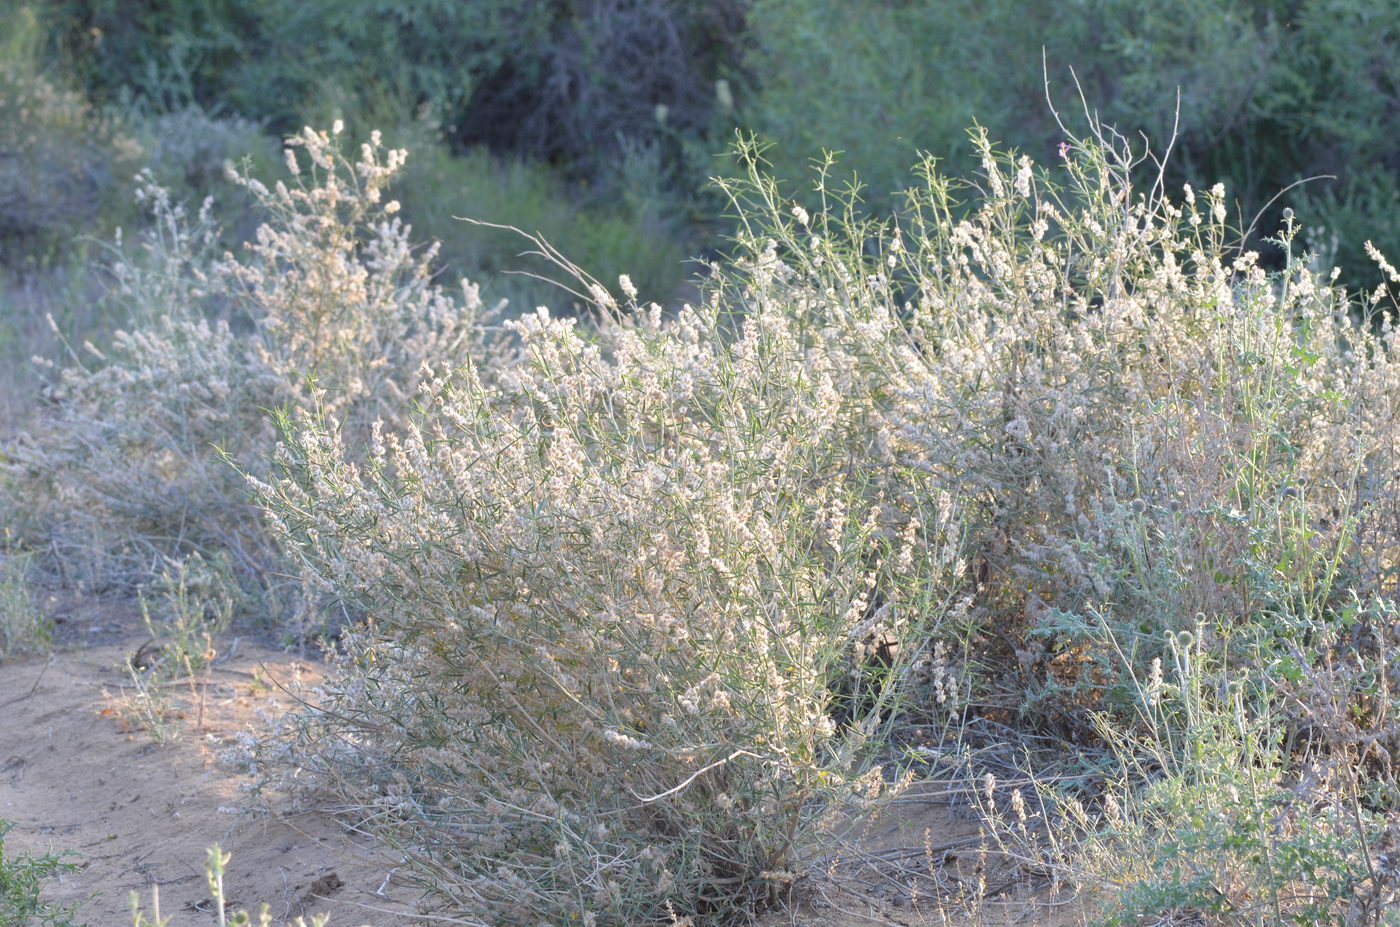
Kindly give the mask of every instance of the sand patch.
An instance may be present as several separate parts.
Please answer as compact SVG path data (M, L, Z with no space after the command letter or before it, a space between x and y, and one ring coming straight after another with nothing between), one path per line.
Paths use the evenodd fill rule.
M118 668L142 643L137 639L0 666L0 817L16 822L6 841L10 852L70 850L82 870L53 880L45 896L59 902L88 899L76 919L96 927L130 925L129 895L134 889L148 900L150 885L159 883L163 915L174 915L172 927L217 923L204 878L205 850L216 842L232 855L225 886L233 907L254 909L266 901L278 923L303 914L330 911L332 927L367 924L383 927L429 923L413 914L418 893L405 882L395 855L351 834L325 814L250 814L240 787L247 779L220 759L241 732L266 723L260 719L287 709L292 700L264 677L314 684L319 675L315 663L246 644L214 665L208 684L196 688L204 710L202 730L196 727L197 706L187 686L173 685L169 698L185 712L181 733L170 742L158 745L124 718L103 695L130 682Z

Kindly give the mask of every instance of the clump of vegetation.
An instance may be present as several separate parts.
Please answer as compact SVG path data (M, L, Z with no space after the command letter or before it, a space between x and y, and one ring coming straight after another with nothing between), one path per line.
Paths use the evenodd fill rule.
M728 0L698 6L673 0L594 0L574 6L485 0L469 5L446 2L410 3L373 0L298 3L279 0L257 5L219 0L190 4L158 0L137 11L111 0L54 0L43 5L65 56L98 100L111 101L127 96L154 110L224 106L289 134L307 122L393 109L398 117L426 110L462 148L482 145L531 160L570 164L575 174L597 180L625 141L663 140L705 129L717 104L713 82L731 73L742 37L744 0ZM666 119L655 116L658 102L666 107Z
M47 648L52 640L52 625L42 614L35 603L29 577L32 554L17 550L8 541L0 551L0 661L13 656Z
M254 465L270 456L277 435L267 410L317 404L350 417L365 435L372 420L402 416L424 362L452 366L471 349L479 300L469 285L455 298L431 280L432 253L415 251L384 189L406 154L384 149L376 137L353 163L339 153L330 134L306 131L287 152L293 181L272 187L235 173L270 217L241 255L216 253L217 234L207 208L194 218L151 181L141 191L155 218L138 251L119 251L111 269L119 295L130 305L131 328L118 332L105 350L87 342L60 363L49 361L48 409L11 449L5 461L11 510L28 516L20 528L68 577L91 588L134 587L153 578L162 557L224 557L249 582L275 569L280 558L222 453Z
M65 859L66 854L6 854L4 836L14 827L11 822L0 819L0 922L13 927L80 927L72 920L80 904L57 906L43 901L40 896L46 882L56 875L76 871L81 867Z
M516 229L552 242L570 242L569 258L601 279L612 280L627 272L643 296L667 304L692 272L682 242L685 238L676 206L666 191L658 148L632 145L619 156L619 171L626 174L625 190L580 193L567 182L565 172L546 163L493 154L485 147L455 153L431 126L415 125L390 135L414 153L394 182L392 193L403 201L403 214L412 220L416 239L438 245L437 265L468 274L493 301L504 299L523 310L542 305L573 307L574 301L551 280L557 269L531 251ZM483 224L465 224L464 216Z
M182 720L193 717L196 730L203 730L205 707L212 669L223 635L229 630L241 595L235 579L231 574L226 553L209 563L197 551L186 559L168 561L155 581L138 593L143 621L150 638L126 658L122 670L131 681L117 693L103 692L112 705L108 710L117 714L128 729L145 731L156 743L172 740L180 733ZM183 710L175 706L172 689L178 685L188 686L189 702Z
M752 280L733 284L752 309L737 319L727 291L671 317L638 302L630 279L621 278L617 297L585 274L578 281L598 314L586 324L541 310L506 324L518 342L508 353L424 379L416 413L399 428L375 428L367 459L344 439L346 420L325 408L285 419L278 479L253 481L280 539L310 573L368 618L341 637L345 652L318 708L299 718L267 762L295 764L306 780L330 789L427 874L434 892L457 908L505 925L565 921L624 925L667 915L719 923L784 897L844 805L873 799L887 784L876 766L885 726L908 687L912 668L953 592L959 516L950 503L893 497L891 477L862 470L863 435L879 411L870 387L880 381L841 340L826 312L799 313L762 293L778 265L756 254Z
M1303 681L1353 665L1327 711L1383 719L1363 642L1340 635L1358 593L1393 594L1395 511L1398 374L1387 321L1356 319L1387 292L1358 303L1300 259L1273 275L1230 243L1224 188L1170 198L1161 185L1136 189L1132 154L1099 137L1070 143L1053 172L976 139L982 167L977 204L964 219L951 205L956 185L928 165L897 219L875 223L819 183L830 205L816 215L786 199L753 159L749 179L726 185L744 230L704 301L670 316L580 275L596 313L588 324L540 311L508 325L519 341L511 352L423 379L417 415L373 431L368 455L343 439L348 421L331 408L285 416L276 477L252 482L291 556L370 620L346 633L346 651L320 709L300 717L269 761L292 764L354 806L421 869L441 896L503 922L531 923L583 909L599 923L625 923L671 911L701 920L754 909L801 869L827 810L858 794L890 709L928 683L936 643L978 711L1077 742L1160 745L1157 761L1125 747L1110 764L1155 833L1221 763L1253 790L1231 827L1260 828L1258 813L1306 757L1344 766L1367 784L1341 794L1300 784L1297 828L1329 861L1243 871L1232 849L1219 862L1252 891L1268 888L1279 910L1300 911L1283 884L1308 878L1325 914L1353 889L1377 825L1325 827L1307 802L1347 793L1383 818L1389 781L1344 758L1359 743L1392 755L1369 720L1353 742L1256 740L1281 716L1297 727L1324 708ZM1190 632L1251 698L1206 698L1161 716L1145 712L1141 686ZM1122 872L1110 879L1126 911L1161 907L1177 870L1147 863L1159 892L1149 904ZM1217 829L1197 839L1180 830L1134 847L1164 861L1184 840L1204 857ZM1291 216L1277 241L1291 252L1298 230ZM923 710L949 711L945 688Z
M1046 78L1056 98L1081 93L1093 115L1129 139L1145 133L1163 155L1169 183L1224 181L1231 194L1231 219L1243 229L1262 211L1249 243L1276 270L1280 255L1264 241L1289 205L1311 218L1303 238L1354 282L1380 280L1363 247L1370 239L1390 254L1400 249L1400 228L1393 219L1397 185L1396 161L1386 139L1394 133L1396 115L1377 88L1395 82L1394 24L1380 24L1370 3L1347 0L1305 0L1284 8L1270 2L1093 0L1071 4L1027 4L1013 1L892 3L856 12L838 0L755 0L748 9L744 60L752 91L742 97L737 121L774 143L775 171L793 181L825 150L843 150L847 168L867 184L866 197L878 213L897 207L911 150L927 151L957 175L976 168L963 142L964 127L976 119L1003 142L1047 161L1066 136L1046 106ZM1150 184L1156 169L1146 164L1137 181Z
M1131 722L1099 717L1105 771L1094 789L1049 783L987 799L985 808L1003 847L1033 867L1087 887L1083 902L1092 924L1137 925L1148 919L1202 919L1218 924L1307 923L1353 927L1393 923L1398 880L1393 774L1382 766L1393 745L1377 750L1372 745L1391 736L1361 717L1324 729L1316 707L1300 710L1293 657L1261 651L1245 666L1226 670L1221 654L1223 628L1206 625L1168 637L1167 655L1133 683L1139 709ZM1355 713L1366 702L1332 678L1311 693L1330 706L1349 701ZM1315 669L1302 672L1318 683ZM1324 660L1341 656L1329 649Z
M910 124L937 155L975 104L985 112L1019 76L962 69L950 55L901 53L942 28L947 10L899 4L871 13L874 32L831 52L845 13L825 1L775 0L743 7L760 55L751 75L586 120L564 93L509 139L445 119L558 88L496 51L466 62L477 85L441 83L437 65L384 78L384 97L428 104L411 128L434 152L415 169L375 134L354 159L340 152L341 128L292 138L286 179L269 187L246 169L231 172L264 223L232 253L208 206L191 216L172 191L206 188L231 147L256 143L256 124L173 106L140 124L161 127L141 189L151 218L113 252L111 295L125 326L50 360L41 413L2 456L5 519L19 534L0 564L0 657L44 642L27 582L41 570L89 590L149 593L152 646L132 673L147 728L169 723L161 686L200 674L239 602L304 640L333 602L343 622L325 691L258 752L266 779L326 795L403 853L438 899L493 924L723 922L771 907L812 875L836 823L912 775L889 737L907 719L956 740L1023 732L1030 773L1074 763L1073 774L1007 794L970 759L958 761L1008 852L1064 881L1096 888L1090 905L1105 924L1166 917L1379 924L1393 917L1397 864L1395 605L1400 554L1400 370L1394 358L1397 270L1368 242L1373 287L1351 292L1315 249L1332 235L1289 209L1240 222L1224 186L1179 186L1177 170L1231 177L1251 208L1292 180L1290 102L1310 68L1340 80L1329 24L1371 55L1355 9L1302 7L1289 25L1200 0L1190 18L1149 10L1144 38L1112 26L1082 85L1163 134L1176 106L1152 108L1158 71L1178 75L1184 103L1175 163L1139 155L1093 115L1082 140L1050 114L1016 121L1047 168L974 132L966 182L925 159L911 189L889 139ZM417 247L405 211L448 240L446 192L462 185L483 219L526 228L532 269L563 276L571 305L494 324L473 285L450 291L434 279L443 252ZM783 143L769 165L746 143L719 184L737 231L691 306L669 308L684 188L706 134L745 117ZM0 76L17 87L16 169L68 170L44 146L108 166L126 151L124 128L11 48ZM1369 133L1314 125L1308 170L1375 155L1377 172L1349 175L1324 222L1373 220L1392 193ZM553 8L489 25L514 35L572 35L626 17L606 47L558 64L569 80L626 45L636 23L688 23L678 6L596 4L559 34ZM176 42L192 99L209 103L231 75L218 4ZM850 138L877 187L866 201L827 157L811 191L787 192L820 125ZM10 182L60 204L3 240L62 243L93 217L21 171ZM962 11L1002 63L1036 21L1003 3ZM1115 24L1131 10L1111 1L1059 12L1047 44L1073 48L1091 13ZM510 268L480 225L445 249L487 278ZM435 38L417 19L380 35L369 18L336 54L384 40L398 51ZM931 87L963 87L968 113L930 120ZM1154 41L1207 48L1200 70L1172 71ZM559 159L554 165L448 150L451 140ZM1341 87L1338 105L1370 126L1388 119ZM713 60L679 75L691 84L731 73ZM583 157L603 125L629 129ZM684 49L713 23L665 39ZM106 179L80 203L106 203Z
M135 170L142 146L118 118L98 111L58 73L44 64L42 44L43 31L34 13L26 7L11 7L0 18L0 140L0 270L9 272L46 266L73 245L74 240L119 217L121 200L115 193Z
M1007 2L901 2L855 11L837 0L729 0L697 6L670 0L590 0L576 3L432 2L148 2L138 11L113 0L35 0L32 7L47 27L42 50L74 74L74 84L100 106L161 118L194 108L221 117L241 117L280 135L342 117L357 127L406 125L426 117L455 155L486 148L571 181L567 204L588 211L630 192L629 151L655 150L660 183L678 242L718 244L726 230L709 209L694 209L733 129L740 126L776 143L775 171L794 182L825 149L842 149L867 186L868 203L878 215L895 205L914 151L928 151L962 173L975 167L963 144L963 127L977 118L1007 144L1047 159L1064 136L1043 105L1046 74L1058 95L1078 84L1096 112L1128 138L1145 131L1163 151L1174 137L1166 174L1173 185L1202 178L1226 181L1244 225L1262 209L1265 235L1288 203L1313 217L1311 248L1334 251L1351 280L1377 279L1362 247L1369 238L1391 252L1400 240L1392 215L1399 187L1393 151L1394 26L1362 0L1153 2L1098 0L1058 5ZM1274 268L1277 256L1255 235L1250 241ZM643 215L633 228L650 239L655 231Z

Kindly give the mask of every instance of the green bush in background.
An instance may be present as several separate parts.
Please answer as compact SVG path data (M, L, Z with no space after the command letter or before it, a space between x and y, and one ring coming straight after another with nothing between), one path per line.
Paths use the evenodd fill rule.
M493 148L601 174L624 138L657 139L672 131L688 134L706 131L716 98L712 84L733 65L745 0L698 4L669 0L552 0L524 4L502 0L404 2L400 0L142 0L50 0L57 43L99 101L129 101L163 110L191 105L223 108L263 121L276 132L291 132L337 108L342 117L385 106L400 107L400 119L426 107L460 145L488 144ZM657 104L666 106L666 119L657 119Z
M395 189L418 239L440 241L439 263L480 284L490 300L507 298L515 311L528 311L541 304L566 305L569 299L557 286L537 278L560 279L559 267L525 254L535 247L517 232L463 222L462 217L514 228L560 246L574 262L611 286L625 272L646 298L667 304L690 270L679 222L661 179L657 148L637 146L624 153L619 169L632 179L625 195L589 199L570 187L561 170L543 162L495 155L482 146L457 154L428 126L417 125L389 133L389 141L412 152Z
M34 5L48 27L48 49L100 109L159 118L196 111L277 136L342 117L353 131L427 124L442 144L400 191L410 219L444 241L447 258L485 259L488 276L515 256L509 245L483 252L477 235L446 224L443 216L468 214L487 192L462 192L485 168L481 148L501 159L487 174L496 193L531 175L529 201L578 221L541 221L539 230L580 259L600 255L605 277L619 252L631 268L704 252L724 232L698 198L711 174L733 172L720 157L739 126L773 143L768 155L778 176L797 184L824 149L844 151L841 164L864 183L867 206L878 213L894 203L921 151L933 154L955 174L972 167L964 127L977 121L1002 143L1048 161L1065 135L1046 102L1045 80L1070 129L1084 129L1080 89L1091 112L1130 139L1144 134L1161 154L1176 133L1165 175L1169 185L1227 183L1236 225L1268 233L1288 205L1305 221L1304 244L1364 282L1377 278L1362 250L1365 240L1400 251L1397 195L1400 66L1392 52L1400 25L1398 0L1070 0L1060 3L887 0L856 5L836 0L733 0L702 5L671 0L536 0L530 3L379 0L50 0ZM669 296L684 267L655 272L657 296ZM63 146L66 160L77 158L99 135ZM99 171L79 172L87 185L106 182ZM55 201L108 202L100 193ZM635 202L641 164L645 202ZM474 276L481 266L453 268Z
M41 23L29 9L21 8L0 14L0 267L32 267L48 264L78 236L91 233L95 226L120 218L122 211L113 194L125 170L133 171L141 147L121 120L96 110L60 72L43 62Z
M1129 139L1144 133L1160 156L1176 131L1166 179L1173 184L1226 182L1245 226L1281 190L1306 177L1331 173L1336 179L1313 181L1282 196L1261 219L1260 228L1271 232L1283 207L1290 204L1310 224L1310 246L1329 249L1336 234L1339 260L1351 275L1376 278L1362 247L1369 237L1384 250L1400 245L1400 224L1395 220L1400 64L1393 51L1400 26L1400 3L1356 0L1073 0L1061 3L888 2L857 7L834 0L757 0L749 15L756 96L742 114L775 145L775 165L788 178L823 148L845 150L845 162L870 184L869 197L882 202L903 183L915 147L952 162L954 172L965 170L970 153L962 129L974 118L1005 143L1047 160L1064 136L1046 103L1045 79L1068 124L1079 129L1085 121L1070 67L1091 110Z
M55 0L34 7L49 28L50 47L94 101L110 110L137 115L148 138L146 158L176 195L193 200L221 187L223 161L266 148L249 137L256 130L279 136L340 117L361 136L378 127L416 152L414 162L397 192L422 235L443 241L443 262L452 272L486 280L491 294L530 304L549 288L517 280L489 286L504 268L544 270L516 257L524 240L454 222L453 216L472 216L540 233L607 280L626 270L648 296L669 301L685 274L691 236L678 218L708 170L695 142L708 133L718 100L715 82L738 56L728 49L742 23L741 4L617 1L587 3L431 2L240 0L118 2L114 0ZM225 227L252 228L225 218Z

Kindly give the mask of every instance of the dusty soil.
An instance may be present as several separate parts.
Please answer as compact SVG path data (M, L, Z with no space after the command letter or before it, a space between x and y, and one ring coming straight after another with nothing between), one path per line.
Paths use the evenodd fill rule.
M75 922L93 927L130 927L130 892L139 892L149 910L151 885L159 885L162 915L173 916L170 927L195 927L217 923L204 878L206 849L216 843L232 855L225 886L232 911L268 903L278 925L298 916L329 911L331 927L400 927L469 921L425 912L397 857L321 813L287 813L276 798L256 812L243 788L249 780L227 756L241 731L265 729L269 718L295 704L286 690L311 689L320 678L317 661L246 643L226 647L203 685L176 682L165 691L171 706L182 714L178 733L161 744L122 705L132 692L124 666L144 643L129 621L95 622L84 619L66 635L70 648L50 657L0 663L0 817L16 823L6 840L9 852L71 851L81 870L53 880L45 896L55 902L84 901ZM794 884L787 910L763 920L763 927L866 927L873 924L1002 927L1078 927L1083 919L1075 905L988 848L973 813L934 785L913 786L881 819L855 821L818 874Z
M160 745L124 716L116 699L129 679L118 669L143 642L135 639L0 666L0 817L16 822L6 841L9 852L71 851L82 870L54 880L45 897L61 902L89 899L75 920L96 927L131 925L129 893L137 891L148 904L151 886L158 883L163 916L173 916L171 927L217 924L204 877L205 850L216 842L232 855L225 882L233 911L269 903L277 923L305 914L331 912L333 925L370 924L383 927L429 923L413 915L417 893L403 882L394 855L348 835L342 826L320 814L248 813L243 776L219 760L241 731L264 723L260 716L285 710L292 700L265 678L315 685L315 665L268 649L243 645L217 663L203 692L203 726L187 686L176 685L169 698L185 715L179 735Z

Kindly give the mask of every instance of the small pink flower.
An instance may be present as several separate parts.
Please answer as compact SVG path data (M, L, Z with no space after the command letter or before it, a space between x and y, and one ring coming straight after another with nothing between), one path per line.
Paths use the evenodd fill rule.
M1068 141L1063 141L1059 144L1058 149L1059 155L1061 159L1067 159L1070 148Z

